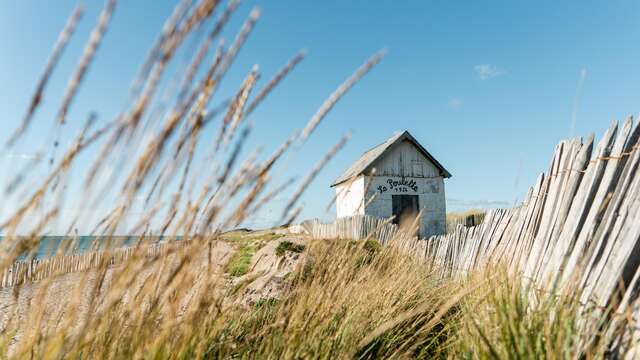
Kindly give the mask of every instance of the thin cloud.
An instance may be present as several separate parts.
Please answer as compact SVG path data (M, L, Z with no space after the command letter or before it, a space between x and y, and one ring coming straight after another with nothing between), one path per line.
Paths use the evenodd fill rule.
M5 156L9 159L14 159L29 160L37 158L35 154L19 153L9 153L9 154Z
M448 106L452 109L457 110L461 108L463 104L463 102L461 99L457 98L453 98L448 102Z
M482 80L486 80L502 75L507 72L501 68L491 64L480 64L474 66L474 70L478 79Z

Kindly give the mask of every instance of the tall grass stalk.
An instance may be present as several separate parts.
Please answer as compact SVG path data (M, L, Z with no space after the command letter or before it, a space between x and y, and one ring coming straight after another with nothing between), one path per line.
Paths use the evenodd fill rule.
M310 241L300 250L297 268L287 276L281 297L261 299L250 308L237 304L242 291L229 292L230 277L225 272L236 251L221 233L245 222L292 183L272 187L275 166L294 143L303 144L347 91L382 59L383 53L375 54L329 96L306 124L291 133L268 157L256 150L245 156L244 148L253 129L247 118L304 57L297 54L258 91L261 72L254 66L233 94L219 94L221 84L260 17L259 9L252 10L228 48L219 35L237 9L237 0L225 5L216 0L182 0L165 23L133 82L128 103L115 118L99 121L92 115L59 158L53 151L45 176L39 176L42 156L14 175L4 193L15 206L6 218L1 219L0 271L9 268L19 257L36 257L44 230L58 223L68 224L65 243L56 250L59 256L69 252L76 238L72 233L77 224L87 224L105 251L124 245L119 234L127 223L139 240L131 257L119 264L104 256L88 271L58 275L0 291L0 301L8 304L0 319L0 351L4 357L56 359L61 358L415 358L468 356L474 358L521 356L573 357L602 355L606 338L587 334L606 334L607 328L596 323L577 323L577 306L560 296L532 300L522 297L520 281L500 276L486 279L479 273L470 280L441 278L393 244L381 248L372 241ZM108 0L73 73L51 124L64 130L82 81L91 81L87 69L97 55L117 2ZM21 142L44 94L45 85L79 20L81 10L75 10L56 45L22 123L8 142L9 150ZM313 168L291 198L282 216L292 222L302 209L296 203L311 181L346 141L346 136ZM72 176L84 184L75 194L80 210L74 213L65 208L66 185ZM198 39L197 29L212 27L207 37L191 50L183 44L189 39ZM170 66L179 53L192 58L186 67ZM148 243L167 241L161 252L148 253ZM165 83L181 84L165 91L170 96L157 99ZM81 154L91 154L89 166L77 167ZM217 126L216 137L205 139L206 127ZM246 271L248 256L244 256L237 276ZM209 54L210 43L220 43L213 55ZM42 148L58 148L58 139ZM132 205L143 198L141 212Z

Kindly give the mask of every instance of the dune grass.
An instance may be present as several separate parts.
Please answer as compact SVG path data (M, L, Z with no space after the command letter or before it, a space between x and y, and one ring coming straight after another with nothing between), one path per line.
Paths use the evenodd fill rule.
M602 358L607 354L610 338L606 335L612 331L611 323L603 322L604 318L590 315L597 314L590 304L579 304L570 293L554 294L538 291L536 296L530 296L526 282L519 278L508 277L500 268L491 270L492 277L482 276L489 279L483 286L469 296L461 303L460 316L456 325L455 338L451 353L460 358L516 358L521 359ZM473 278L467 281L477 281L479 274L474 274Z
M34 331L30 322L18 348L14 348L11 354L16 357L55 358L63 355L68 358L100 357L109 359L128 358L350 358L367 359L390 358L550 358L597 357L605 353L607 344L598 340L608 329L596 320L591 323L577 320L581 308L569 298L542 293L534 299L528 299L525 285L518 279L510 278L498 268L466 278L441 278L424 264L392 245L381 247L370 242L338 240L309 240L294 270L286 279L285 292L278 298L263 298L249 308L233 302L233 296L242 296L242 292L229 292L224 279L214 272L205 272L208 262L196 260L207 253L210 245L207 241L189 243L175 253L152 260L141 258L131 260L114 274L95 311L79 322L45 320L43 331ZM80 309L69 303L69 312L62 319L81 317ZM11 332L4 332L2 343L11 344ZM135 269L152 268L146 274Z
M432 319L442 299L437 295L452 291L444 284L432 280L424 267L390 248L373 253L362 242L328 241L310 242L292 276L288 277L289 289L280 299L269 299L259 303L249 312L238 310L225 314L228 318L211 340L216 356L228 357L287 358L349 357L372 358L437 352L440 344L444 339L442 326L427 328L427 320ZM405 321L393 326L391 330L364 342L367 336L381 327L408 313L412 313ZM370 261L365 263L360 260L364 257L370 257Z
M491 277L480 274L468 279L440 279L422 264L392 246L372 250L363 241L312 241L303 253L296 269L287 279L286 290L281 298L263 298L251 307L221 305L222 297L200 295L197 305L179 319L167 318L160 308L127 312L117 308L91 317L91 325L80 341L68 342L77 335L71 327L64 327L32 344L28 351L37 357L51 355L62 350L69 357L99 356L105 358L340 358L374 359L383 358L571 358L583 355L589 358L602 356L606 348L595 336L606 330L597 324L579 323L576 316L578 309L568 298L542 295L534 300L523 295L524 286L516 279L511 279L496 269ZM210 287L210 295L222 284Z
M523 283L493 270L471 275L469 279L443 278L393 245L382 247L374 241L311 241L304 246L283 245L280 252L300 252L296 270L287 277L282 297L262 299L249 309L228 298L242 292L229 291L226 273L236 277L248 273L252 254L267 242L280 237L276 234L224 233L250 219L291 184L274 184L274 167L286 152L303 145L342 96L383 58L376 53L331 93L310 119L269 154L242 151L253 128L246 119L304 56L298 53L259 90L260 70L252 68L233 94L216 93L260 16L259 9L252 10L230 43L220 41L219 34L237 8L237 2L182 1L177 4L132 82L129 101L117 118L100 121L91 113L68 149L59 148L59 137L87 71L109 26L117 1L108 0L62 97L59 110L50 115L58 131L41 147L47 150L10 176L4 196L18 204L1 223L0 270L38 248L38 241L49 225L65 220L69 240L76 224L91 223L91 234L103 236L106 248L119 246L117 232L127 223L130 234L183 238L151 256L141 249L117 265L103 258L89 271L44 279L37 284L8 289L12 298L25 300L0 319L0 352L3 358L82 359L291 358L456 358L549 357L576 358L602 355L607 328L596 322L576 321L582 308L561 295L541 295L535 299L526 298ZM8 151L21 142L39 111L48 80L74 31L83 8L79 7L71 16L47 65L22 123L6 143ZM282 214L282 223L291 223L302 210L298 203L306 187L346 141L346 135L312 167L288 200ZM71 174L83 182L77 196L79 210L62 218L67 183ZM79 156L93 147L88 166L76 169ZM217 124L214 138L203 137L204 129ZM176 57L192 59L185 67L171 63ZM143 202L142 212L132 210L132 203ZM85 216L99 211L97 220ZM193 40L195 47L183 46Z

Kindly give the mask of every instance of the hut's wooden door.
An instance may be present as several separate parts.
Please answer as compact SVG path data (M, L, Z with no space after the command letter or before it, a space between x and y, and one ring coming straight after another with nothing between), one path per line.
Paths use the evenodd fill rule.
M418 195L392 195L392 207L393 223L399 225L400 228L406 230L413 225L415 219L418 215L419 204ZM418 229L415 229L416 232L419 231L419 222L418 224Z

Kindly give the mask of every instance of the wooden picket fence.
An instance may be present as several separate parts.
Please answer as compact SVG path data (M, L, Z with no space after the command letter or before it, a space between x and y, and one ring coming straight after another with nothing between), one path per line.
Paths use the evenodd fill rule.
M434 263L434 267L452 273L465 273L493 263L506 264L511 272L518 273L536 283L552 289L562 289L579 286L581 302L595 301L598 306L604 307L610 305L622 284L623 300L617 311L625 311L640 288L640 176L638 172L640 161L640 128L629 119L619 128L614 122L593 149L593 136L584 142L579 139L562 141L556 148L548 174L541 174L522 205L510 210L493 210L488 212L483 223L473 228L458 228L454 233L430 238L424 243L425 258Z
M480 225L472 227L458 226L453 232L418 241L414 244L415 252L435 267L448 274L464 273L496 263L506 264L509 270L539 283L561 288L579 283L583 301L597 299L598 305L607 306L621 283L625 285L625 296L629 297L640 288L640 176L637 171L640 164L640 128L629 119L619 128L614 122L594 148L593 136L584 141L580 138L561 141L556 147L548 174L541 174L529 192L523 204L513 209L496 209L488 211ZM348 218L341 218L330 224L322 224L318 220L304 221L303 226L312 238L344 238L359 239L370 236L386 243L395 238L405 238L394 225L385 220L366 216L355 216Z
M459 226L452 232L422 240L409 236L387 220L366 216L341 218L330 224L324 224L317 220L304 221L302 226L312 238L342 238L355 239L374 238L385 244L396 241L418 258L444 277L459 276L497 264L503 264L511 273L520 275L536 286L552 292L573 291L581 303L595 305L595 309L608 309L613 314L630 314L635 321L640 320L640 129L629 119L619 128L614 122L594 148L594 138L564 140L557 145L547 174L541 174L529 191L523 204L513 209L489 210L480 225L472 227ZM132 247L102 252L96 252L15 263L1 275L0 287L8 287L58 274L89 269L107 261L111 264L121 263L134 254L138 248ZM639 357L640 330L625 333L625 338L616 345ZM148 246L148 255L158 254L173 243Z
M577 300L601 313L610 312L609 320L622 326L628 318L632 320L631 331L628 327L615 343L616 351L631 357L640 357L640 329L637 325L640 319L640 128L629 119L619 127L616 122L607 130L594 149L592 136L584 142L579 139L563 141L557 146L547 175L542 174L530 190L524 203L516 209L490 211L481 225L473 228L459 228L453 233L432 238L415 246L416 250L433 269L447 276L467 273L496 263L505 264L510 272L520 274L536 288L556 293L561 291L572 292Z
M104 265L115 265L123 263L133 256L158 256L176 247L180 242L171 242L149 244L105 250L87 252L80 254L65 255L61 254L41 259L33 259L25 261L16 261L8 268L3 271L0 280L0 288L10 287L24 284L28 282L37 281L49 277L68 273L84 271Z
M351 239L358 240L370 238L378 240L380 243L385 244L396 238L414 238L402 232L397 225L393 224L387 219L383 219L367 215L359 215L355 216L339 218L335 221L331 223L322 223L317 219L307 220L302 223L303 228L313 239Z
M506 210L501 209L488 211L483 222L475 227L458 226L453 232L424 240L403 242L412 253L444 276L459 276L497 264L502 264L513 274L519 274L536 288L552 292L571 291L582 304L589 304L597 309L609 309L612 314L631 314L634 321L640 321L640 153L640 128L629 119L619 127L614 122L595 147L593 135L584 141L580 138L562 141L557 145L547 174L540 175L521 206ZM309 223L312 237L347 237L351 234L362 236L360 225L354 224L365 220L356 219L346 220L340 219L333 224ZM640 356L640 349L634 345L640 343L640 330L625 333L626 345L621 342L616 345L636 356ZM400 237L392 231L385 232L384 244ZM366 226L365 233L378 226Z
M471 227L479 225L482 223L486 215L483 211L482 213L475 213L460 217L453 220L449 220L448 217L446 223L447 233L454 232L460 226Z

